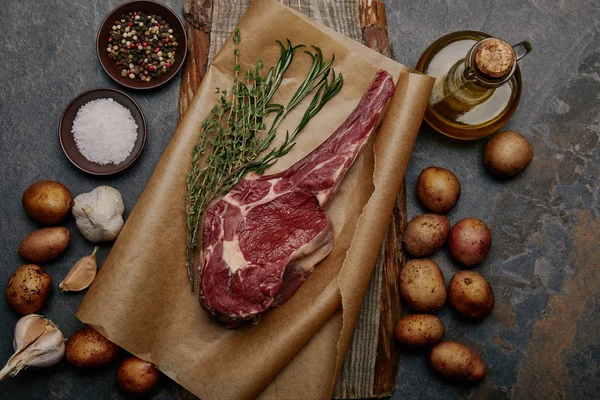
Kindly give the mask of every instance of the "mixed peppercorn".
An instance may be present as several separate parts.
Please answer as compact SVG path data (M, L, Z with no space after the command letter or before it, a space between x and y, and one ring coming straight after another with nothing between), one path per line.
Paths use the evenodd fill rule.
M110 32L107 50L110 59L116 61L116 65L121 69L121 76L137 79L148 82L168 72L174 64L176 51L178 44L172 30L164 19L156 14L148 15L142 12L128 12L130 13L121 15L120 20L115 21Z

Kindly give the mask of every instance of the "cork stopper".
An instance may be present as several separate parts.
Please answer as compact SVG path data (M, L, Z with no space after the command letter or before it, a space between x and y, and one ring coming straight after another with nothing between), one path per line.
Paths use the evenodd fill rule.
M475 65L480 72L492 78L500 78L504 77L510 73L516 61L514 52L511 46L503 40L495 38L483 40L477 48L474 58L475 60Z

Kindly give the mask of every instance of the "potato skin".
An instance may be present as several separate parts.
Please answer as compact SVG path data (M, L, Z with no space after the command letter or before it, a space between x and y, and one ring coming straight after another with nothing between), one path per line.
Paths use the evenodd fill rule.
M24 315L38 312L46 302L51 290L52 282L50 275L37 265L33 264L26 264L19 267L11 276L7 284L5 291L5 296L8 303L18 314Z
M417 196L419 200L426 208L435 213L446 213L454 208L460 196L461 190L461 185L456 175L447 169L435 166L431 166L422 171L417 181Z
M442 247L448 237L450 229L450 225L449 221L445 216L437 214L425 214L413 218L408 224L403 236L404 248L412 257L421 258L432 254Z
M136 396L146 395L152 392L155 388L160 375L158 369L152 364L142 360L134 356L132 356L125 359L120 366L117 372L116 378L118 386L125 392Z
M520 133L513 131L505 131L499 133L487 142L484 149L483 163L486 169L493 175L500 178L508 178L516 175L525 169L531 162L533 155L533 150L528 140Z
M467 270L457 272L450 282L448 290L449 299L452 307L462 315L468 318L476 320L483 318L491 312L494 306L494 297L492 289L487 280L482 276L476 272Z
M410 314L401 318L396 325L394 333L397 340L402 344L408 347L413 347L417 348L424 347L430 347L438 343L443 339L445 332L444 326L440 319L435 316L427 314Z
M457 342L451 341L444 341L437 345L431 350L429 360L432 367L443 376L452 380L473 383L481 381L485 377L486 371L486 367L481 358L473 349Z
M491 246L492 240L491 231L483 221L475 218L466 218L457 222L453 227L450 233L449 240L449 248L452 258L457 262L466 266L472 266L478 264L484 260L488 253Z
M37 230L27 235L18 248L18 254L34 262L46 262L57 258L68 246L70 242L70 233L68 229L64 227L50 227Z
M433 313L440 309L443 305L446 299L446 290L444 278L440 269L435 263L427 259L415 259L406 263L400 274L400 292L403 299L409 308L422 313Z
M29 186L25 191L22 198L22 204L27 214L36 222L47 225L55 225L61 222L68 213L72 204L72 197L70 191L62 184L58 182L50 180L41 180Z
M65 355L68 362L77 367L84 368L97 367L108 364L116 358L118 351L118 346L107 339L93 328L86 326L73 334L67 341Z

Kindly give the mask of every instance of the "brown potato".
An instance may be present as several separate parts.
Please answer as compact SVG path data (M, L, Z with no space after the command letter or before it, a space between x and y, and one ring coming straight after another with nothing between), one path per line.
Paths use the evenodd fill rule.
M445 341L435 346L431 351L429 359L431 366L439 373L445 377L453 380L473 383L481 381L485 377L486 371L486 367L481 358L473 349L457 342L451 341Z
M55 225L62 221L69 211L72 204L72 196L68 189L62 184L58 182L49 180L41 180L28 187L23 194L22 201L23 206L26 212L34 221L47 225Z
M96 367L108 364L116 358L118 351L118 346L107 339L93 328L87 326L75 332L67 341L65 353L67 361L74 366L83 368Z
M428 209L435 213L446 213L455 207L461 192L461 186L459 181L455 174L448 170L440 167L432 166L422 171L417 181L417 195L420 202Z
M443 305L446 299L446 290L444 278L440 269L435 263L427 259L416 259L408 262L401 271L400 293L406 305L417 312L426 313L432 313L440 309Z
M52 280L49 274L45 272L42 268L34 264L26 264L19 267L11 276L8 282L5 290L5 294L8 304L19 314L24 315L38 312L44 305L50 293L52 285Z
M416 217L409 222L403 236L404 249L413 257L421 258L432 254L440 248L447 240L450 228L450 224L448 220L445 216L437 214L425 214Z
M402 317L395 326L395 338L404 345L410 347L430 347L440 342L445 334L445 329L443 324L440 319L435 316L427 314L412 314Z
M494 306L494 296L491 287L485 278L479 274L473 271L460 271L451 279L448 290L449 299L452 306L461 314L470 319L481 319L490 313Z
M46 262L56 258L68 247L70 240L70 233L66 227L49 227L37 230L27 235L18 248L18 254L29 260L36 262Z
M483 160L485 168L493 175L500 178L508 178L516 175L525 169L531 162L533 155L533 150L527 139L520 133L513 131L505 131L499 133L487 142L485 146Z
M117 372L116 380L119 387L125 392L137 396L146 395L152 392L155 388L160 375L158 369L152 364L142 360L134 356L130 356L123 361Z
M473 266L483 261L487 255L491 246L492 240L491 232L485 223L478 219L474 218L465 218L456 223L451 230L449 240L449 248L452 258L459 263L468 266Z

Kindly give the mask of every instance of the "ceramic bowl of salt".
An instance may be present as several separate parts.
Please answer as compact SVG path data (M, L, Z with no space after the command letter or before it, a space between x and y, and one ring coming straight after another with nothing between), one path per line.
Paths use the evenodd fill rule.
M65 109L62 115L59 127L60 144L66 156L76 167L85 172L95 175L108 175L117 173L122 171L134 163L141 153L146 139L146 123L143 113L135 101L128 95L118 90L110 88L99 88L83 92L73 99Z

